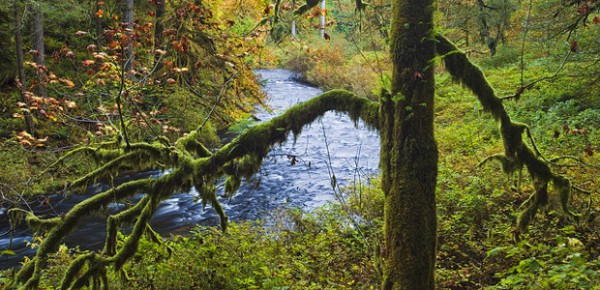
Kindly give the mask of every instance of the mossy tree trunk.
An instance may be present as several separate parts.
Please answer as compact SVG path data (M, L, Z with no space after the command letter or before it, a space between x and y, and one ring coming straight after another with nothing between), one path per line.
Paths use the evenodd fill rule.
M29 107L29 100L25 96L23 87L25 84L24 59L23 50L23 45L21 27L21 23L20 6L18 0L13 0L13 16L14 26L15 48L17 59L17 77L21 87L19 89L22 101ZM35 135L35 125L32 117L30 111L25 111L24 113L26 129L29 134Z
M591 206L584 215L575 213L567 207L572 185L568 179L553 172L546 161L523 141L523 133L529 132L527 126L512 121L481 70L471 63L463 52L441 35L435 35L433 27L434 0L392 0L393 14L390 37L393 72L391 91L382 93L378 104L341 90L333 90L293 107L274 119L252 127L213 154L200 143L201 126L173 144L163 136L152 142L129 143L122 140L87 145L74 149L49 168L55 167L63 159L85 154L92 156L100 163L98 168L70 184L70 189L77 190L99 179L115 175L124 169L146 170L155 168L172 169L169 173L156 178L130 181L82 201L62 217L40 218L26 210L15 208L8 211L12 224L24 221L37 232L47 232L46 237L40 244L35 257L18 271L11 285L29 289L37 289L50 254L56 250L64 237L86 216L103 208L109 203L130 197L137 193L147 194L135 206L109 216L107 220L107 236L103 252L99 254L93 252L77 257L65 272L61 289L77 289L88 284L107 287L106 268L111 267L118 271L134 255L143 232L160 240L147 224L160 201L192 185L197 189L203 201L211 204L219 213L224 229L227 220L217 199L215 182L219 176L227 176L226 192L233 195L243 177L248 177L257 172L264 157L275 144L286 141L288 134L299 134L304 126L311 123L328 111L345 112L355 121L362 119L371 127L380 131L382 188L385 195L384 222L384 264L383 289L433 289L436 241L436 209L435 194L438 157L433 131L434 80L433 63L437 52L451 75L475 93L483 107L498 121L506 152L487 158L501 161L507 173L525 168L530 173L535 188L519 216L517 232L524 231L531 220L548 200L549 183L559 195L562 208L566 216L578 223L589 218ZM117 244L117 232L134 222L133 229L122 245Z
M391 95L381 95L380 118L381 145L380 164L382 172L382 188L385 194L384 218L385 246L383 253L385 263L383 289L433 289L436 239L435 191L437 174L437 149L433 133L433 117L434 79L432 61L435 55L435 44L433 40L433 0L392 0L392 8L393 15L390 38L392 60L394 65Z

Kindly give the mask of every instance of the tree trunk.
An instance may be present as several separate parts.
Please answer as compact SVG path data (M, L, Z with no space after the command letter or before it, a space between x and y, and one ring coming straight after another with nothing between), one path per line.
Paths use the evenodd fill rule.
M435 57L432 16L435 9L431 0L392 0L392 20L390 38L393 74L391 95L381 95L381 144L380 165L382 173L382 188L385 195L384 222L385 245L383 250L384 266L383 289L417 289L422 290L434 288L434 274L436 239L436 216L435 193L437 173L437 150L433 132L433 111L434 83L433 66L430 62Z
M127 43L125 49L126 50L125 55L125 65L124 67L125 71L129 71L131 68L134 61L134 48L133 44L134 40L134 35L135 35L133 31L134 27L134 0L125 0L126 7L124 13L124 22L127 23L128 32L127 33Z
M165 0L159 0L155 2L156 7L155 10L155 15L156 19L155 23L154 46L156 48L161 48L163 41L163 37L162 35L164 31L164 25L163 25L165 9ZM155 59L154 66L158 65L158 62L160 58L160 54L156 54Z
M19 12L20 7L17 0L13 0L13 12L14 24L15 48L17 56L17 74L19 86L19 90L21 97L22 101L29 106L29 101L23 93L24 79L24 63L23 48L21 28L21 20ZM25 111L24 114L25 123L27 132L31 134L31 135L35 135L35 129L33 120L31 115L29 111Z
M320 10L320 32L321 38L325 38L325 24L326 6L326 1L324 0L321 1Z
M158 0L160 1L156 1L155 18L156 16L155 33L155 46L159 48L162 44L162 36L164 29L163 21L165 10L165 0Z
M41 96L46 96L46 90L45 85L47 81L46 79L45 62L44 28L44 21L41 3L37 2L32 4L33 10L33 48L36 52L34 54L34 60L36 64L37 81L38 81L36 88L36 93Z
M481 40L487 45L490 50L491 56L494 56L496 52L497 39L491 36L490 29L487 22L487 16L486 9L490 9L482 0L478 0L478 2L480 13L479 17L481 22L482 27L480 31Z
M96 0L96 12L94 16L95 16L96 34L96 45L98 49L101 49L103 43L104 35L104 27L105 23L104 19L102 15L98 13L101 9L102 11L104 1L100 0Z

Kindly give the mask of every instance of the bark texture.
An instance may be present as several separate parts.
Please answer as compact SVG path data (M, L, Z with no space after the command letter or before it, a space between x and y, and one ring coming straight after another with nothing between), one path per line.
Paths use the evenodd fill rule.
M23 47L21 27L21 17L19 12L20 6L17 0L13 0L13 16L14 26L15 48L17 56L17 72L18 82L21 86L19 90L21 96L21 100L29 106L29 100L25 96L22 85L23 86L25 82L24 75L24 62ZM29 111L25 111L24 113L26 129L30 134L35 135L35 127L32 116Z
M393 75L391 93L382 95L380 109L381 155L380 164L382 175L382 188L385 194L384 224L385 244L383 255L385 259L383 289L433 289L436 240L436 221L435 192L437 173L437 149L433 133L433 115L434 79L432 61L435 55L435 45L432 37L433 29L432 15L434 8L433 1L413 0L393 0L392 5L393 17L391 27L390 40L393 65Z
M46 74L45 65L44 22L43 12L42 10L41 3L35 3L32 5L33 13L33 29L32 33L33 43L33 49L36 51L34 55L34 60L36 64L37 76L37 82L36 93L41 96L46 96L47 94L45 86L47 82L47 78Z
M134 59L134 46L133 44L135 35L133 31L134 27L134 0L125 0L125 4L126 6L124 12L124 22L127 23L128 31L127 36L127 43L125 49L125 67L124 65L125 72L131 70Z

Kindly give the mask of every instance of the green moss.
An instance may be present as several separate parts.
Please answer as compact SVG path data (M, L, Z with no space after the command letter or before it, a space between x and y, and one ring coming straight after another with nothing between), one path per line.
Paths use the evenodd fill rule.
M171 172L159 177L130 181L89 198L75 206L61 218L43 219L20 209L11 210L15 220L26 219L31 228L47 228L49 234L40 245L35 258L19 272L17 283L25 283L26 287L37 288L42 269L46 266L49 254L57 250L60 242L86 216L103 209L110 202L124 199L142 191L147 195L130 208L107 218L107 235L102 256L84 255L74 261L70 266L63 281L64 288L76 288L91 284L101 287L106 279L106 267L111 264L117 272L133 256L144 233L153 234L147 225L159 202L187 187L194 185L200 194L204 204L210 203L221 217L221 226L225 231L227 218L217 199L215 183L217 177L225 173L230 175L226 182L226 192L231 195L239 188L242 176L251 176L259 169L263 158L274 144L285 141L288 133L299 134L304 126L331 110L348 113L355 122L361 118L372 128L378 128L378 105L366 99L357 97L347 91L335 90L323 94L307 102L292 107L282 115L262 124L254 126L213 154L203 145L200 135L202 127L179 139L174 148L165 138L159 138L151 143L144 142L125 144L119 140L80 147L64 155L69 158L82 154L92 155L101 165L96 169L73 182L72 187L84 186L99 179L116 175L121 170L142 170L160 167L172 168ZM116 244L116 236L121 227L134 221L133 229L119 248Z
M499 123L505 151L501 158L497 158L503 163L503 167L507 173L525 166L534 181L534 186L536 190L523 205L524 209L519 215L517 226L519 230L524 231L537 212L539 207L544 206L548 199L547 184L552 181L560 199L561 208L566 216L577 221L580 216L572 212L568 206L571 193L571 182L563 176L553 172L546 161L539 155L532 141L535 151L523 142L523 135L526 131L530 135L527 125L512 121L500 99L496 96L494 91L479 68L470 62L464 53L442 35L436 36L438 53L443 55L443 60L447 70L453 77L467 87L476 95L484 109L490 113Z

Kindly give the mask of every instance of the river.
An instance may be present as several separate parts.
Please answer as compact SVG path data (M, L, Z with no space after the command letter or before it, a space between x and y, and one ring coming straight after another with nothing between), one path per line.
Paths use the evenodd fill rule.
M299 208L309 211L332 201L336 200L330 177L334 173L339 185L350 185L359 179L364 182L367 177L377 173L379 154L379 138L376 132L368 130L362 122L356 124L345 115L328 112L316 122L304 129L295 142L292 135L284 144L274 147L265 159L258 173L250 180L244 181L236 194L228 198L219 198L230 220L236 221L264 219L275 210L285 208ZM150 225L163 236L184 231L195 225L218 226L218 216L210 206L203 208L201 202L197 201L198 193L193 189L189 192L179 193L162 202L153 217ZM294 73L286 70L256 70L257 75L263 80L263 89L268 95L267 104L270 110L259 108L254 115L257 120L266 121L282 113L286 108L322 93L319 89L294 81ZM16 255L4 255L0 257L0 270L16 266L26 256L32 257L36 251L27 245L32 239L31 232L22 227L11 233L6 214L7 208L0 208L0 252L8 248L14 251ZM99 249L104 241L105 219L106 214L97 214L84 221L64 242L70 247L77 246L81 249ZM50 197L52 207L44 206L37 202L31 205L34 210L51 217L65 212L75 204L100 191L108 188L107 184L97 184L88 188L86 195L54 195ZM168 173L169 172L151 171L118 177L116 183ZM108 213L114 213L122 209L127 205L114 203L108 206ZM296 156L296 161L293 165L289 156ZM218 189L223 195L223 185Z

